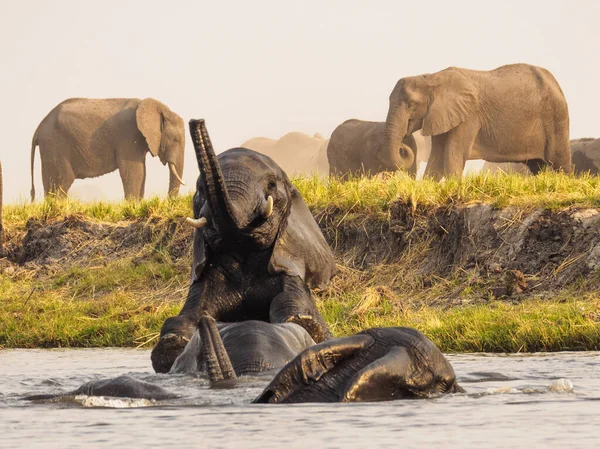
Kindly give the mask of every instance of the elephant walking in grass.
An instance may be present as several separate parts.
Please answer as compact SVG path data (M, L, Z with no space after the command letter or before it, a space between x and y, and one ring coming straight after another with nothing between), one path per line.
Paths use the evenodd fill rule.
M456 393L465 391L458 385L452 366L433 342L417 330L405 327L370 328L357 334L320 343L305 350L283 368L254 402L259 403L347 402L378 401L409 398L425 398L448 393Z
M315 341L320 342L331 337L330 330L318 310L310 291L311 287L324 287L336 272L333 254L313 217L297 189L293 186L285 172L269 157L245 148L230 149L216 156L203 120L191 120L190 128L200 172L193 201L194 217L187 220L194 227L192 277L187 299L179 315L167 319L161 328L160 339L150 355L156 372L168 372L176 359L197 330L200 316L207 315L220 322L238 322L248 320L258 320L273 323L294 323L304 327Z
M329 163L330 175L339 176L345 179L352 175L357 176L365 174L373 175L391 169L386 162L386 155L384 151L384 140L385 122L377 122L349 119L338 126L332 134L327 147L327 156ZM430 145L418 131L413 135L407 135L403 138L402 145L397 156L402 163L396 167L400 169L406 169L412 176L416 176L419 164L423 159L422 153L428 158L430 151Z
M74 180L99 176L118 170L122 181L126 199L141 199L144 195L146 172L145 160L147 151L153 156L158 156L163 165L169 165L169 195L177 195L182 180L184 164L185 130L182 118L173 112L164 104L154 99L98 99L72 98L59 103L40 123L33 136L31 150L31 200L35 200L35 190L33 177L35 148L39 147L45 195L51 194L66 195Z
M424 136L432 136L432 148L425 174L438 180L443 177L461 174L468 159L482 159L492 162L524 162L535 175L544 166L571 173L571 149L569 143L569 117L566 99L557 81L548 70L525 64L505 65L492 71L480 71L451 67L436 73L403 78L398 81L389 98L389 108L386 121L384 149L382 153L382 164L393 170L396 166L402 167L406 164L399 156L405 137L419 129Z

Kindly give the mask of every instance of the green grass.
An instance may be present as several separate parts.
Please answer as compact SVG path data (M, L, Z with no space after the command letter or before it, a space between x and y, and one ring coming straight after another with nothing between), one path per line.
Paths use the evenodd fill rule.
M423 256L424 248L416 244L405 254L401 265L380 265L363 272L340 265L340 273L326 289L315 293L320 309L336 335L346 335L373 326L411 326L421 330L445 351L525 351L579 349L600 349L600 295L589 291L584 280L542 297L532 295L524 299L497 300L489 293L492 281L465 271L443 279L425 281L409 268ZM54 347L153 346L164 319L178 313L186 293L189 280L189 255L173 262L153 241L136 254L124 254L115 260L67 266L62 271L40 274L43 270L34 266L20 267L13 273L0 273L0 347ZM428 180L416 181L401 173L382 178L358 178L345 182L314 177L293 179L313 213L334 210L341 216L359 216L386 220L393 201L399 198L416 208L467 204L478 202L529 209L540 207L558 209L571 206L600 207L600 178L591 176L576 177L546 171L536 177L511 174L478 175L451 179L438 183ZM107 222L156 220L156 227L171 219L179 219L191 214L191 194L175 198L152 198L139 202L101 202L88 204L66 199L51 198L34 204L4 206L4 223L10 241L20 241L29 219L51 222L72 215L81 215L85 220Z

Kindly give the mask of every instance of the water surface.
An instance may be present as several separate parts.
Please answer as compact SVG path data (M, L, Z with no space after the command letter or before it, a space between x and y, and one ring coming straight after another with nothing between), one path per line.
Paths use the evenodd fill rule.
M243 378L235 389L210 389L204 377L157 375L151 369L149 351L128 349L63 350L0 350L0 448L12 448L145 447L268 448L311 448L420 447L468 448L497 447L502 448L597 447L600 434L600 352L592 352L515 355L464 354L448 356L466 393L432 399L360 404L250 405L270 380L271 375ZM143 400L79 397L53 403L32 403L22 399L25 395L67 392L94 378L114 377L125 373L160 385L182 397L176 400L157 402Z

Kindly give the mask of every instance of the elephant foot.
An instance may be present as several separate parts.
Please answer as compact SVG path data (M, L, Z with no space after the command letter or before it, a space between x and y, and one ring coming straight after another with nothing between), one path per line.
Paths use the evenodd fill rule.
M331 338L331 334L328 329L324 328L322 324L317 321L312 315L304 314L298 314L288 318L285 322L290 322L298 325L302 327L306 330L316 343L322 342Z
M161 337L159 341L153 349L151 354L151 358L153 369L158 373L168 373L176 359L183 351L189 340L188 338L170 333Z

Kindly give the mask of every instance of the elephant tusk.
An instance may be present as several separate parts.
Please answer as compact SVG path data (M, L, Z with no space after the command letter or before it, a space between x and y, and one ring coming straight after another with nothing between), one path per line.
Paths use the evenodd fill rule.
M268 218L272 215L273 211L273 205L274 203L273 198L270 194L267 199L266 203L263 207L263 209L262 214L263 218Z
M172 162L169 162L169 165L171 173L173 174L180 183L181 185L186 186L186 184L181 178L177 172L175 166Z
M201 217L197 219L194 219L190 217L186 217L186 222L196 229L200 229L204 227L207 223L207 219L205 217Z

